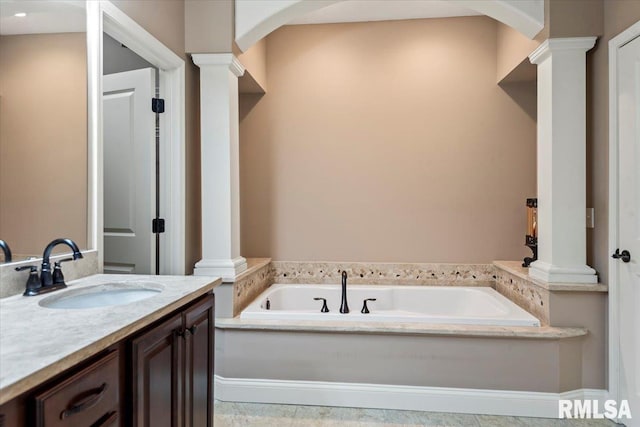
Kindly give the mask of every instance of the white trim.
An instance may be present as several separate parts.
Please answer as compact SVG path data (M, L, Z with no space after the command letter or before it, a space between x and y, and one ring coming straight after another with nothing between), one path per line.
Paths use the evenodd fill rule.
M199 261L195 264L194 275L203 276L221 277L224 283L234 283L240 274L247 270L248 266L245 257L237 257L233 259L221 259L217 260L205 259Z
M98 250L98 273L103 270L103 235L98 231L103 229L102 188L102 164L101 160L102 146L102 61L102 21L99 3L86 0L87 31L87 133L87 249Z
M210 65L227 65L232 72L236 77L240 77L244 75L245 71L245 67L240 62L235 55L228 53L219 53L215 54L192 54L193 63L199 67Z
M322 8L344 0L235 0L235 41L240 50L245 52L258 41L277 29L295 19ZM447 0L495 19L515 29L532 40L544 27L544 0L482 0Z
M551 52L567 50L576 50L585 52L591 49L595 44L597 37L593 36L594 37L583 37L565 38L547 39L529 55L530 61L533 64L539 64L547 58Z
M560 393L433 387L408 386L354 383L227 378L214 375L215 398L224 401L330 406L443 412L557 418L559 399L595 399L603 401L607 398L607 390L583 389Z
M618 232L618 145L617 125L618 121L617 100L617 76L618 70L617 57L618 49L640 35L640 21L639 21L609 41L609 185L609 254L613 253L617 247L619 239ZM608 310L609 314L608 347L608 367L609 391L611 398L616 400L619 396L619 340L620 336L618 311L619 305L618 281L617 268L618 262L610 258L608 267L609 277Z
M164 244L161 253L161 274L185 275L185 217L186 185L185 172L186 166L185 143L185 61L154 37L108 0L98 2L87 1L89 53L89 124L90 128L89 149L89 187L90 191L89 214L89 240L99 252L100 272L103 267L103 240L101 231L103 227L102 160L102 83L99 77L95 83L96 76L102 76L102 35L103 31L122 43L150 63L159 68L160 82L160 91L165 99L167 108L165 114L161 118L161 132L165 137L161 139L162 162L161 167L161 213L167 222L166 232L162 237Z
M560 267L540 260L536 260L531 264L531 268L529 270L529 276L534 279L537 279L546 283L558 282L561 283L579 283L594 284L598 283L598 277L596 271L592 268L588 266Z

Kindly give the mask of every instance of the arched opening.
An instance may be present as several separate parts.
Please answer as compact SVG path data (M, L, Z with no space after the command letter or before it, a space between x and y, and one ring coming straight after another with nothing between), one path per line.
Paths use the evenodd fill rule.
M345 0L318 0L314 1L298 0L280 1L276 2L244 0L236 2L235 19L236 43L241 50L245 51L258 41L275 30L293 19L314 11ZM525 2L514 0L489 0L485 1L469 0L454 0L457 5L466 7L497 20L515 29L527 37L531 39L544 27L544 0Z

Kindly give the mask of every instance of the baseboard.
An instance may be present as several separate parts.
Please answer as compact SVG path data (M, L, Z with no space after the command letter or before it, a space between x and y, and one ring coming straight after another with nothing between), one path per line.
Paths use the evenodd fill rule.
M215 398L224 401L349 407L482 414L553 418L558 418L558 399L591 399L606 400L607 390L583 389L560 393L428 387L351 383L228 378L215 375Z

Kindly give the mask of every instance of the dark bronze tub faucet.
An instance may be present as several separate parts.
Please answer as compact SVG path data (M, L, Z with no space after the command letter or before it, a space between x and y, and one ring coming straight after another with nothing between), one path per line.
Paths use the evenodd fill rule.
M41 274L38 278L38 271L36 266L29 265L15 268L17 271L30 270L30 274L28 278L25 291L23 295L28 296L33 296L67 287L64 281L61 265L64 262L71 261L83 258L83 256L75 242L70 239L64 239L60 238L54 240L47 245L44 251L41 268ZM73 252L71 258L65 258L54 263L54 271L51 270L50 258L52 250L59 244L64 244L70 247Z
M346 314L349 313L349 309L347 301L347 272L343 270L342 273L342 293L341 300L340 313Z

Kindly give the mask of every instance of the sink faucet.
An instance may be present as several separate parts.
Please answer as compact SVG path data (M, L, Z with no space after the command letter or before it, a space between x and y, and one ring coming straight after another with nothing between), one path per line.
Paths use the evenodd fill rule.
M2 248L4 255L4 262L7 263L12 262L12 254L9 246L5 241L0 239L0 248Z
M340 310L339 311L344 314L349 313L349 309L347 301L347 272L343 270L342 273L342 293Z
M18 271L30 270L26 285L24 296L33 296L59 289L66 288L61 268L61 263L78 259L83 258L82 254L75 243L70 239L64 239L60 238L54 240L48 244L44 251L41 269L41 275L39 278L37 266L33 265L27 265L14 268ZM53 272L51 271L50 258L52 249L59 244L65 244L71 248L73 252L72 258L68 258L57 261Z
M62 274L60 264L63 262L84 258L82 254L73 240L64 238L60 238L54 240L47 245L44 251L41 269L41 283L43 288L49 286L61 284L60 288L66 287ZM67 258L55 263L55 270L52 275L50 262L50 258L53 248L60 244L65 244L71 248L73 252L72 258Z

